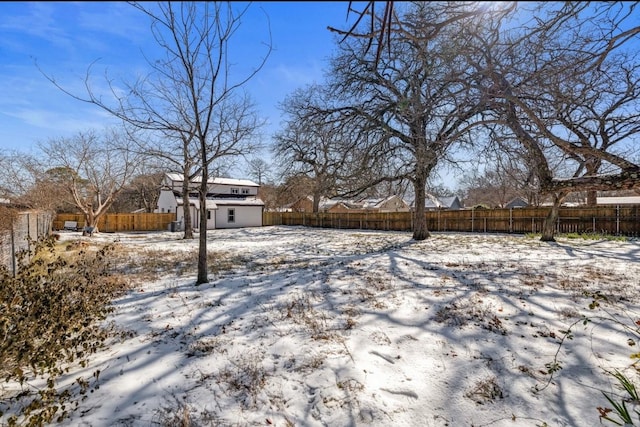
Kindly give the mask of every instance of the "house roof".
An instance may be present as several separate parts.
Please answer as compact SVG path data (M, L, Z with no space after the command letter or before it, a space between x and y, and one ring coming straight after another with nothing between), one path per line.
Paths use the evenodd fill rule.
M217 177L209 178L208 183L213 185L217 184L222 185L233 185L242 186L259 187L259 184L249 180L243 179L223 178ZM184 181L184 177L182 174L170 172L165 174L166 177L174 183L180 183ZM201 181L200 177L196 177L190 181L193 183L200 183Z
M193 206L197 209L199 209L200 205L200 200L196 197L190 197L189 200L189 205ZM206 202L206 208L209 210L213 210L217 209L217 205L216 201L208 199ZM181 196L177 196L176 201L178 206L181 206L185 203L183 203L183 199Z

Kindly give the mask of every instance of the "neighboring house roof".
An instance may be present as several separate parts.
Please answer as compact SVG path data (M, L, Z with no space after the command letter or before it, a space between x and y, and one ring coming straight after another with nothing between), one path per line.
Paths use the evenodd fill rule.
M318 207L319 211L328 211L341 207L346 210L372 210L374 211L383 208L386 203L392 200L397 199L403 203L408 208L408 204L403 199L396 195L392 195L384 198L368 198L359 200L345 199L339 199L337 198L333 199L321 198ZM297 201L284 207L288 208L307 200L310 204L314 199L310 196L305 196Z
M447 197L441 197L439 198L432 195L427 195L425 198L425 208L430 209L458 209L462 207L462 204L457 196Z
M521 197L517 197L509 201L505 206L505 208L524 207L525 207L529 206L528 202L523 198Z
M344 202L343 200L331 199L321 199L319 205L319 210L327 210L333 207L337 204Z
M397 195L393 195L383 198L377 198L365 199L360 201L364 209L378 209L384 206L388 202L394 199L398 199L404 204L406 205L406 202Z
M375 209L380 207L388 199L376 198L373 198L369 199L364 199L359 202L361 207L361 208L368 209Z
M597 197L596 200L597 205L603 205L608 204L608 205L631 204L640 204L640 196L630 196L626 197Z

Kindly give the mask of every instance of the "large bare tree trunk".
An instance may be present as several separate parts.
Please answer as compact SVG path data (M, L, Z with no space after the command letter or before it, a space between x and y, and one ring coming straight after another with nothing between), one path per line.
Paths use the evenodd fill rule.
M90 204L84 212L85 220L85 226L83 229L83 236L90 236L94 233L99 232L97 224L99 217L96 217L94 210L93 212L93 208Z
M414 184L415 188L414 218L413 239L418 241L427 239L431 236L427 228L425 212L426 182L426 177L421 174L417 174Z
M318 192L314 192L313 197L313 201L312 212L315 214L319 213L319 208L321 196L322 195Z
M594 176L597 174L602 162L598 160L593 160L586 163L586 175L590 176ZM587 189L586 205L592 207L597 205L597 195L598 191L594 189Z
M554 194L554 199L553 204L549 213L545 219L543 223L541 241L547 241L551 242L555 241L555 225L557 221L559 214L559 210L564 200L568 194L568 192L560 192Z

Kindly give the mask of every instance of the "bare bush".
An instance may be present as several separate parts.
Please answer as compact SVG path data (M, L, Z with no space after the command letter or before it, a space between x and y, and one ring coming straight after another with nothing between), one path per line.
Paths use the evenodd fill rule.
M21 418L29 425L38 425L64 419L72 406L72 390L83 395L91 387L88 380L79 378L74 389L58 390L55 381L74 363L84 367L88 366L88 357L102 347L106 340L114 331L101 323L113 309L109 302L127 288L122 281L111 275L111 269L108 260L113 247L108 245L93 253L84 252L56 254L54 237L48 237L31 243L32 250L21 252L18 257L19 268L14 278L4 267L0 270L0 374L5 380L19 384L18 390L1 392L0 415L8 414L8 425L16 425ZM93 373L94 383L98 382L99 370ZM44 379L44 385L36 387Z

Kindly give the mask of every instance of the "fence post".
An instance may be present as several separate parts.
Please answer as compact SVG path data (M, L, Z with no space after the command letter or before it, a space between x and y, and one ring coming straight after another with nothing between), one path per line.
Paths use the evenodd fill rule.
M10 227L11 247L12 269L13 276L15 279L16 275L16 261L15 240L14 230L15 226L15 219L11 216Z
M31 232L31 226L30 221L31 217L29 212L26 213L27 223L27 250L30 251L31 249L31 237L32 239Z
M471 232L474 232L474 222L475 212L475 208L472 208L471 226Z
M513 233L513 217L512 212L513 214L513 208L510 208L509 213L510 213L509 222L509 232L512 233Z

